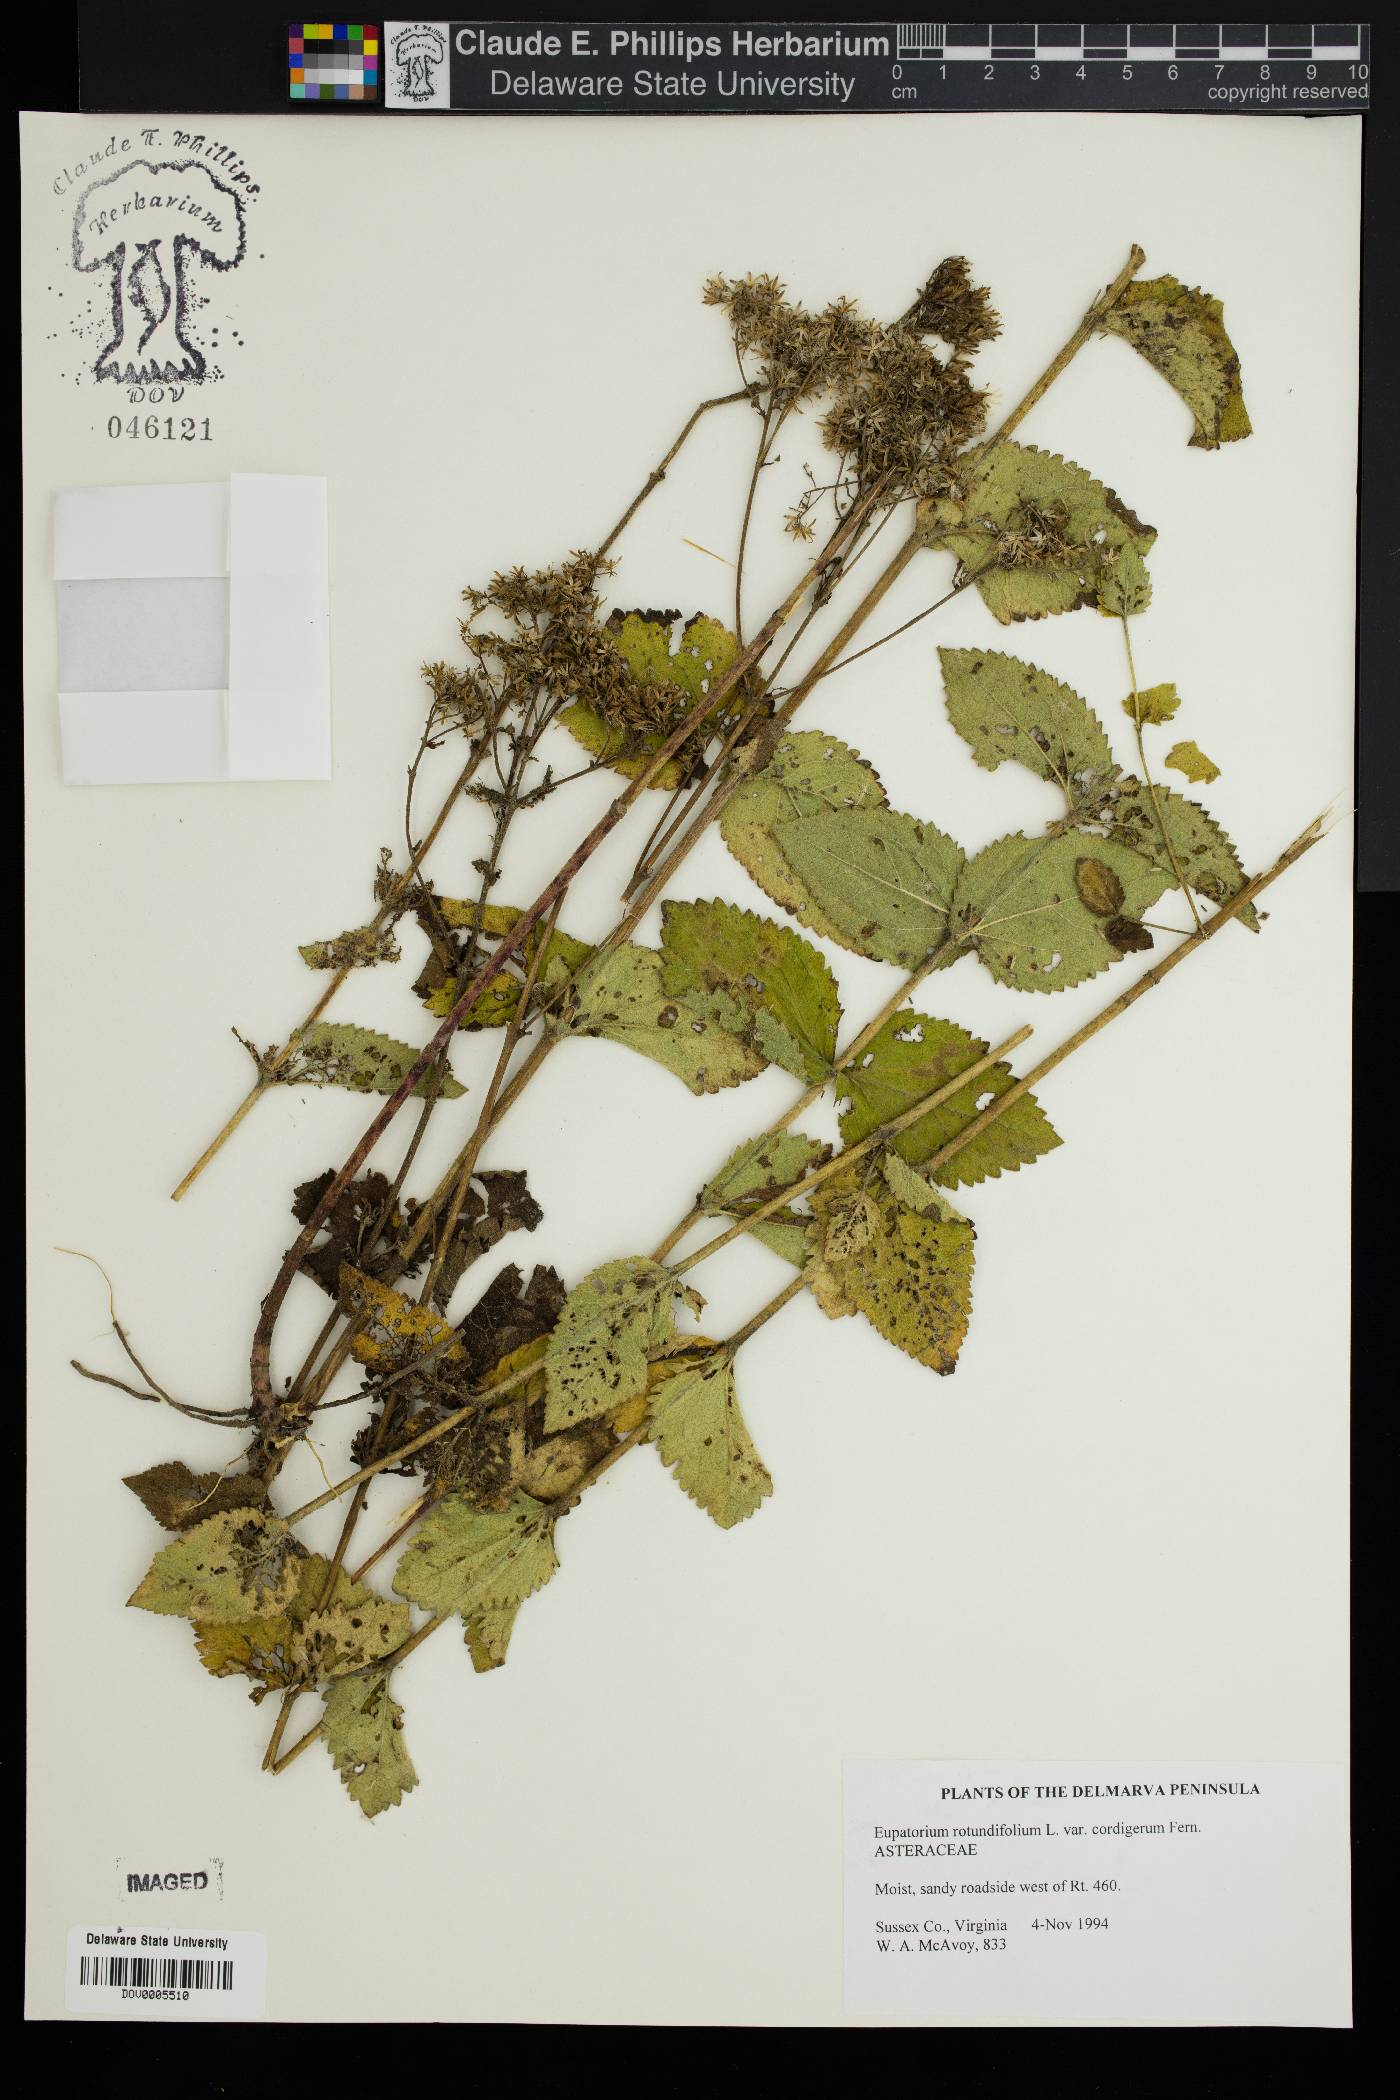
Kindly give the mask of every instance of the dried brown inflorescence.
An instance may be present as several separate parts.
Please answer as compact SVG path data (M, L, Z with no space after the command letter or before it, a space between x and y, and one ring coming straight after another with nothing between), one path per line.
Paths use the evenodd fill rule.
M601 608L597 587L614 566L596 554L579 549L558 565L534 571L518 567L496 573L484 588L468 586L462 594L471 611L459 629L470 662L461 669L439 661L422 666L440 728L476 732L524 710L546 695L559 707L578 696L574 686L579 658L589 656Z
M882 507L913 497L942 495L952 484L951 463L986 427L986 395L968 378L968 367L979 346L1000 331L987 289L973 285L965 259L951 256L937 266L904 314L889 325L870 319L845 297L812 314L789 298L782 282L772 276L713 277L704 288L705 301L726 309L741 369L758 380L757 406L768 417L780 417L802 402L824 398L828 405L818 425L824 442L841 463L833 483L812 485L789 513L788 529L801 538L812 536L808 514L824 494L834 493L841 513L879 484Z

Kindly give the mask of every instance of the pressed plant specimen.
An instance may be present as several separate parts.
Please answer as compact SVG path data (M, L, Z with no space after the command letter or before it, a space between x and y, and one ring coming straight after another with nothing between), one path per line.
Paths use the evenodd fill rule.
M130 1602L191 1621L203 1667L275 1702L264 1765L278 1773L319 1739L367 1815L395 1804L415 1784L394 1672L439 1627L459 1624L478 1670L504 1663L519 1610L555 1576L559 1524L614 1463L648 1443L694 1502L725 1528L755 1515L773 1486L740 1408L735 1367L748 1340L804 1291L832 1318L856 1316L935 1374L953 1372L971 1316L975 1234L963 1191L1035 1162L1060 1143L1036 1092L1055 1067L1217 936L1259 929L1256 898L1321 835L1316 823L1252 878L1216 818L1162 776L1207 783L1217 770L1191 738L1152 749L1182 705L1172 685L1139 683L1131 633L1150 596L1151 527L1084 468L1012 436L1066 365L1097 337L1120 337L1177 389L1205 450L1249 434L1238 363L1216 298L1166 277L1143 281L1137 249L1022 399L991 432L974 362L1000 323L962 258L943 260L896 321L873 322L848 298L810 312L773 277L714 278L704 296L727 320L741 384L700 404L600 545L538 570L508 569L467 593L460 662L425 665L430 710L409 776L403 855L381 854L370 921L301 948L325 988L283 1044L257 1049L252 1090L176 1193L181 1195L266 1094L281 1084L335 1084L381 1098L349 1157L291 1192L297 1232L254 1323L246 1398L223 1412L179 1402L132 1357L141 1395L242 1436L242 1453L215 1470L171 1460L128 1481L170 1533ZM546 1058L583 1035L648 1056L701 1096L777 1067L793 1081L785 1112L723 1160L651 1252L606 1248L571 1288L549 1268L505 1266L472 1301L471 1265L505 1236L540 1222L526 1169L484 1163L504 1124L528 1151L528 1090ZM1023 766L1058 794L1049 825L968 851L931 814L896 809L874 768L843 739L792 722L813 689L974 590L1005 627L1083 610L1122 629L1125 689L1090 701L1021 654L943 644L933 656L949 718L978 766ZM728 406L754 417L754 465L737 497L734 601L723 617L608 604L617 545L702 418ZM829 465L794 492L785 527L806 555L790 590L755 623L745 602L745 560L780 433L813 414ZM581 776L603 772L622 784L531 904L502 902L516 827ZM707 1336L692 1276L716 1250L751 1235L791 1267L783 1289L735 1333ZM1008 1060L1032 1032L1009 995L1054 993L1157 947L1169 943L1099 1014L1018 1077ZM351 973L395 963L410 940L431 1032L421 1048L323 1015ZM605 838L640 805L650 818L615 926L587 942L567 928L569 890ZM277 1507L281 1468L325 1409L360 1407L346 1474L298 1509ZM783 917L663 894L698 838L712 827ZM995 1046L926 1007L928 981L969 954L1008 992L1008 1030ZM438 888L427 863L451 811L474 804L480 845L467 895ZM327 1301L319 1337L291 1375L274 1366L278 1316L297 1278ZM821 940L890 966L891 988L873 1012L848 1017ZM939 592L915 619L871 642L861 635L895 580L918 560L938 569ZM466 1113L461 1147L434 1189L406 1193L429 1119ZM441 811L421 830L413 809L421 759L455 739L463 759ZM410 1477L413 1499L368 1553L356 1536L375 1480ZM448 1054L464 1035L495 1047L467 1111ZM298 1527L331 1502L345 1510L333 1552L310 1552ZM802 1115L829 1093L840 1115L836 1146L803 1132ZM410 1134L392 1174L370 1160L410 1100ZM787 670L828 605L837 628L799 672ZM1147 915L1174 891L1190 924L1165 930ZM860 566L893 521L893 552L871 576ZM313 1724L286 1740L302 1696L320 1700ZM660 901L660 943L635 937ZM366 1578L394 1555L387 1594Z

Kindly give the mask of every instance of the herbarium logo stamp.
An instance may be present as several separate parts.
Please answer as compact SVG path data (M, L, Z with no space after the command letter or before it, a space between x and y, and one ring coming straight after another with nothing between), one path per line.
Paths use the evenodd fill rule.
M181 402L190 387L210 385L229 376L227 362L244 344L227 291L248 259L253 209L261 189L233 144L204 132L151 126L129 136L111 133L91 153L60 169L52 183L66 213L67 260L76 276L55 284L56 297L69 303L69 332L79 348L75 381L123 391L129 403L168 406Z
M429 108L450 106L449 60L450 24L443 22L420 22L412 23L385 23L388 63L386 101L391 106Z

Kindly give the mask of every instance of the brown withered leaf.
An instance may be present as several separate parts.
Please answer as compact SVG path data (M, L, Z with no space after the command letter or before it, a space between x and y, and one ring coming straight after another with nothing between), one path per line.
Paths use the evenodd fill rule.
M388 1448L410 1432L405 1427L406 1416L415 1411L423 1392L418 1381L400 1381L385 1396L383 1406L374 1410L353 1437L350 1446L353 1463L357 1468L378 1460ZM385 1473L407 1478L416 1477L419 1470L415 1454L402 1463L383 1467ZM396 1434L388 1443L382 1435L380 1427L386 1407L395 1411ZM427 1424L419 1417L410 1425L413 1431ZM406 1385L413 1385L414 1391L405 1392Z
M1097 916L1107 918L1120 914L1124 899L1124 888L1121 879L1103 860L1082 856L1075 863L1075 880L1079 895L1086 907Z
M1152 934L1137 921L1129 917L1119 916L1109 921L1104 928L1106 938L1122 953L1152 950L1154 944Z
M363 926L347 930L334 938L314 941L301 945L298 952L308 967L315 970L336 970L373 967L382 961L393 962L398 960L401 952L392 926L371 922Z
M554 1326L567 1293L553 1268L535 1267L526 1283L518 1266L507 1264L455 1330L449 1330L435 1315L422 1308L440 1336L452 1332L452 1346L425 1364L423 1377L398 1375L386 1399L395 1411L390 1444L457 1409L488 1380L515 1369L527 1350L542 1343ZM503 1486L509 1499L509 1483L531 1443L542 1435L543 1409L530 1414L530 1431L511 1442L510 1430L518 1426L519 1409L494 1417L485 1399L480 1412L393 1471L440 1480L492 1507ZM378 1412L356 1434L351 1448L357 1464L367 1463L386 1447L378 1439ZM510 1403L528 1398L524 1389L511 1388Z
M515 1230L534 1231L544 1213L529 1191L525 1170L482 1170L473 1177L431 1294L432 1302L443 1312L467 1268L508 1233Z
M389 1183L383 1174L372 1172L350 1183L332 1207L321 1229L321 1236L301 1266L332 1298L338 1294L340 1269L345 1263L375 1277L388 1260L389 1248L372 1237L389 1195ZM304 1226L334 1178L330 1170L299 1185L293 1192L293 1216ZM385 1235L396 1233L405 1220L395 1207L385 1221ZM423 1264L425 1248L400 1273L412 1275Z
M124 1478L124 1483L136 1494L153 1518L168 1531L181 1531L200 1521L232 1509L262 1506L266 1499L266 1485L246 1474L222 1474L214 1471L195 1473L181 1461L166 1461Z
M456 1328L457 1338L465 1353L466 1374L473 1382L481 1379L506 1357L552 1331L567 1294L561 1278L551 1266L536 1266L526 1281L516 1264L505 1265Z
M462 1423L424 1448L417 1456L424 1478L440 1489L465 1496L476 1509L504 1510L513 1498L521 1453L519 1432L508 1407L492 1414L483 1407L480 1413L468 1416Z

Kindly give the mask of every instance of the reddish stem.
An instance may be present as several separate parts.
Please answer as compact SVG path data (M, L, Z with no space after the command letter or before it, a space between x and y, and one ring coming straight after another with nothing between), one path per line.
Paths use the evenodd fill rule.
M325 1220L418 1083L436 1062L465 1018L642 793L721 701L753 668L809 589L835 561L882 493L883 483L877 483L834 532L822 553L738 657L672 731L641 772L627 784L533 902L507 931L373 1119L340 1171L327 1186L285 1258L263 1303L250 1354L252 1414L259 1431L250 1468L271 1479L298 1434L298 1412L277 1400L271 1381L271 1347L276 1322L288 1291Z

